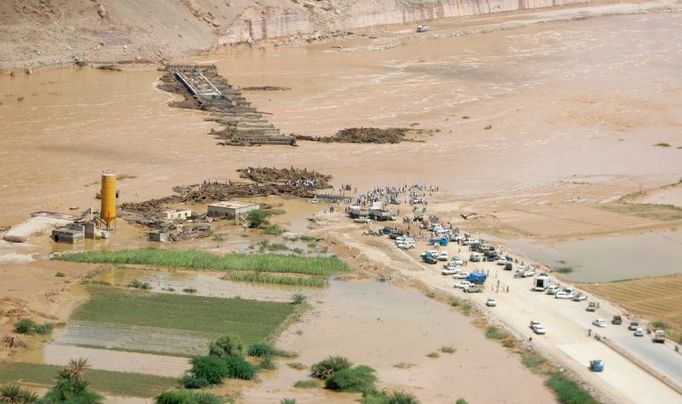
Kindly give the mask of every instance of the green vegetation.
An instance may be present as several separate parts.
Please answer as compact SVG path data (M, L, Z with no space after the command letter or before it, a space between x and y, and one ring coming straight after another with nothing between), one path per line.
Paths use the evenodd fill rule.
M603 204L598 206L603 209L620 214L642 217L655 220L666 221L671 221L682 220L682 208L674 205L664 204L645 204L631 203L615 202L617 203Z
M669 328L669 325L663 321L659 320L651 322L651 326L656 329L662 329L664 330Z
M463 314L467 316L471 315L472 305L469 301L467 301L459 298L453 295L450 299L450 304L451 306L456 308Z
M292 299L292 303L298 305L298 304L302 304L306 302L307 298L308 297L301 293L297 293L293 295Z
M269 219L274 213L271 211L261 209L257 209L249 212L247 216L247 220L249 228L258 228L264 225L269 224Z
M507 337L507 333L503 330L500 328L496 326L489 326L486 330L485 335L487 338L492 339L501 340Z
M155 403L158 404L221 404L226 401L220 397L207 392L201 392L186 390L176 390L174 391L168 391L162 393L155 398Z
M295 383L293 387L300 388L315 388L319 386L319 381L315 379L303 379L305 380L300 380Z
M362 400L362 404L419 404L419 401L414 395L400 391L389 392L385 391L379 392L373 392L366 395Z
M151 397L178 385L178 379L144 374L115 372L102 370L90 369L83 379L90 383L90 387L96 391L115 395L141 397ZM18 381L29 382L44 385L52 384L60 371L61 367L52 365L25 363L0 363L0 383L13 383Z
M38 401L38 395L34 393L27 389L24 389L17 385L12 384L6 385L0 388L0 403L14 404L33 403Z
M462 398L459 398L456 402L455 404L468 404L468 401Z
M46 335L50 334L53 328L53 325L49 323L38 324L30 319L21 319L15 326L15 332L22 334L35 335L35 334Z
M659 147L663 147L667 148L672 146L669 143L665 142L660 142L654 145L654 146Z
M259 369L264 370L273 370L277 368L277 367L276 363L275 363L272 355L267 355L262 357L258 365Z
M344 369L338 371L325 381L325 388L336 391L347 392L356 392L369 393L374 391L377 378L375 374L375 370L367 366L361 365Z
M536 353L531 351L532 352L524 352L522 355L522 364L535 373L542 373L547 365L547 361L540 355Z
M244 358L244 346L238 335L228 334L217 339L210 344L208 356L199 356L192 358L191 363L192 367L181 380L185 388L194 389L222 383L224 378L248 380L255 378L257 369Z
M312 236L311 236L304 235L300 237L300 240L304 242L310 243L311 242L317 242L317 238Z
M83 403L94 404L103 402L103 396L88 389L89 383L83 377L89 366L86 359L72 359L67 366L62 369L58 374L55 386L48 390L43 401L50 403L61 403L65 402L74 403Z
M426 355L426 356L433 359L439 358L441 356L436 352L432 352Z
M286 365L293 369L298 370L302 370L306 369L306 366L303 364L299 362L291 362Z
M152 288L150 284L146 282L142 282L136 279L134 280L133 280L128 283L128 287L139 289L148 290Z
M331 356L313 365L311 369L311 376L318 379L327 380L340 370L349 369L353 364L347 358L340 356Z
M340 272L349 272L349 267L336 257L303 257L292 255L262 254L229 254L221 256L195 250L177 250L145 248L131 250L109 251L94 251L64 254L54 257L58 260L74 262L116 264L151 265L192 269L230 271L261 271L279 273L292 273L312 275L327 276Z
M563 374L555 371L545 383L548 386L553 390L559 403L564 404L597 404L598 402L593 398L589 392L584 389L577 383Z
M440 348L441 352L451 354L455 352L456 352L456 348L449 346L444 346Z
M191 287L189 288L183 288L182 292L183 291L185 293L196 293L199 291L195 288L191 288Z
M55 275L55 277L64 277L66 276L65 273L61 272L56 272Z
M287 230L277 224L265 224L267 225L263 225L259 228L262 230L263 234L272 235L280 235L286 231Z
M220 358L226 358L236 356L243 356L244 352L244 344L239 336L232 334L227 334L211 342L209 349L209 355Z
M233 281L259 283L291 286L310 287L325 287L327 284L327 279L325 278L309 276L286 276L269 274L261 272L233 272L222 279L228 279Z
M297 403L296 399L289 398L285 398L280 401L280 404L297 404Z
M278 354L278 352L271 344L264 342L259 342L250 346L248 350L248 355L255 357L261 357L274 356Z
M572 273L574 270L572 267L568 266L563 266L556 268L556 270L555 271L562 274Z
M295 311L296 307L287 303L265 302L235 298L231 299L197 296L165 294L158 294L96 286L90 286L88 290L92 298L73 312L72 319L76 320L136 326L147 326L173 330L187 330L214 338L222 335L227 331L235 332L246 343L253 343L267 339L276 332L281 324Z
M19 96L18 98L17 96L17 101L20 102L21 102L25 99L24 98L23 96Z

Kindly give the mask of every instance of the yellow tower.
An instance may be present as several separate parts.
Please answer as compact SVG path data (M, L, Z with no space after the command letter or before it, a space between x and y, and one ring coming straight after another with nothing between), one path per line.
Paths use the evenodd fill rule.
M116 220L116 178L115 174L103 173L101 179L101 203L100 218L107 224L107 228L111 228L111 224Z

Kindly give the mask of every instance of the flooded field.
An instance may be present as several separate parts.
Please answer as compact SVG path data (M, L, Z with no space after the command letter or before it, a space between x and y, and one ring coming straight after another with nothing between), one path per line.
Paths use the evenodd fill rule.
M673 231L609 237L600 237L584 240L561 242L551 246L547 246L527 241L513 241L507 242L512 248L529 257L555 268L567 267L574 271L562 275L571 280L581 282L605 282L636 278L669 275L682 273L682 262L676 258L682 246L682 231Z
M305 315L300 322L290 327L278 340L277 347L301 354L294 360L308 366L330 355L344 355L357 364L365 364L376 369L381 386L403 389L414 394L424 403L453 402L461 397L468 399L475 397L482 402L554 402L552 395L542 384L542 380L525 369L515 357L499 345L485 338L480 330L469 323L470 319L440 303L430 300L417 291L400 289L384 283L369 281L332 282L326 295L318 301L313 302L313 311ZM297 389L292 386L298 380L307 378L309 370L294 370L282 364L272 377L264 378L262 385L244 392L245 402L270 403L282 397L294 397L303 402L351 402L353 397L330 396L321 390ZM456 352L449 354L440 351L445 345L455 348ZM427 357L434 352L440 355L436 358Z

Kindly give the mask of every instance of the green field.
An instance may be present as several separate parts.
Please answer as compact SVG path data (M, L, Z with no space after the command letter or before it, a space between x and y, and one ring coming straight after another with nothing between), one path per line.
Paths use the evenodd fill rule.
M224 278L234 281L280 285L288 286L311 287L323 287L327 286L327 279L322 277L308 276L287 276L277 275L261 272L250 272L241 271L237 272L232 272Z
M307 257L291 255L267 254L229 254L221 256L195 250L181 250L147 248L143 249L112 251L95 251L58 255L54 259L73 262L119 264L151 265L192 269L230 271L259 271L279 273L290 273L311 275L328 276L341 272L349 272L349 267L342 261L336 257Z
M164 391L177 387L179 383L178 379L144 374L115 372L102 370L90 369L85 373L85 378L93 389L102 393L114 395L140 397L152 397ZM51 365L27 363L0 363L0 385L15 382L28 382L47 386L52 385L61 367Z
M266 302L235 298L229 299L187 295L163 294L124 290L99 286L90 286L88 289L91 296L90 300L75 310L72 316L73 320L120 325L153 327L170 330L190 331L211 336L218 336L228 333L238 334L248 344L268 339L297 307L289 303Z

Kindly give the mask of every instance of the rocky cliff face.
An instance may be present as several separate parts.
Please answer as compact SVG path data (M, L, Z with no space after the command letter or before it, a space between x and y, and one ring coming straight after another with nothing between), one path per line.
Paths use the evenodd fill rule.
M181 58L191 51L208 49L216 45L226 45L291 35L334 30L345 30L376 25L421 21L437 18L478 15L497 12L537 8L586 2L581 0L257 0L2 0L0 4L0 68L29 67L46 64L65 63L76 61L165 60Z

